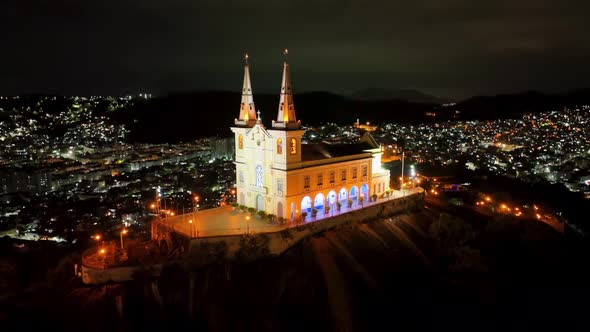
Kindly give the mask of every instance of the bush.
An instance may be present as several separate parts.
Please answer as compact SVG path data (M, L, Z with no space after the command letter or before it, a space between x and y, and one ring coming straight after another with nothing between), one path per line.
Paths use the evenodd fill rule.
M316 217L317 215L318 210L314 208L312 208L311 214L312 212L312 217Z
M238 207L238 203L236 202L231 202L231 204L230 205L235 208L236 207Z
M281 238L287 240L293 239L293 235L290 229L287 228L280 232Z
M376 195L378 194L372 194L371 197L372 201L376 202L374 201L376 201L378 196Z
M267 217L271 223L272 222L275 221L275 215L273 214L268 214Z
M328 214L330 211L330 206L325 206L325 210L324 208L325 212L325 214Z
M252 213L256 212L256 209L252 207L248 207L247 210L249 213Z
M244 205L239 205L239 209L243 212L248 208Z
M240 248L236 254L236 258L240 261L249 261L263 257L269 254L270 251L268 246L269 242L269 238L264 234L244 234L240 239Z
M307 212L302 212L301 215L302 219L305 220L307 216Z
M348 208L351 208L353 203L353 200L352 199L348 199L347 201L348 205Z
M342 205L338 200L336 203L336 206L339 211L340 210Z
M257 215L262 219L264 219L266 216L266 212L262 210L261 210L257 212Z

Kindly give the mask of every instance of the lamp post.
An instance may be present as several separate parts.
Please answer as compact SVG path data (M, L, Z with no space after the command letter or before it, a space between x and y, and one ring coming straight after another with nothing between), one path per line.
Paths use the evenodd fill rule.
M102 259L103 269L106 269L106 249L104 248L100 248L98 251L99 257Z
M193 226L194 228L193 221L191 218L188 222L189 223L190 231L189 229L191 238L194 236L194 231Z
M123 229L120 233L120 242L121 250L124 251L124 243L123 236L128 234L128 230L127 229Z
M247 234L251 233L249 231L249 226L250 216L248 215L246 216L247 228Z
M97 234L91 237L91 238L96 241L97 245L97 247L103 243L102 240L102 236L99 234Z
M400 188L402 192L402 197L406 196L405 195L404 188L404 179L403 181L404 173L404 159L405 151L402 151L402 155L401 170L401 183Z

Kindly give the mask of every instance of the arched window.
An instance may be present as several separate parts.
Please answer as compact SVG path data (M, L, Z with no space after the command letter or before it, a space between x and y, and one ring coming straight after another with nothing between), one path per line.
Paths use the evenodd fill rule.
M296 154L297 152L297 140L295 138L291 138L290 143L290 153L292 154Z
M280 138L278 138L277 141L276 151L278 155L281 155L282 153L282 139Z
M255 171L256 179L255 177L257 187L263 187L263 170L261 165L257 165Z
M241 133L238 137L238 143L239 149L243 149L243 137Z

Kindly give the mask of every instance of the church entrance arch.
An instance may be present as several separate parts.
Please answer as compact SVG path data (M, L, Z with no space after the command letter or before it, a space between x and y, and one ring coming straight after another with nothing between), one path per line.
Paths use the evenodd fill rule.
M309 214L311 211L312 205L312 201L310 197L308 196L306 196L302 199L301 204L301 212L307 212L309 216Z
M282 202L278 202L277 206L277 210L276 212L277 218L283 218L283 204Z
M261 194L257 196L256 207L257 211L264 211L264 200Z
M369 194L368 185L367 184L363 184L361 187L361 193L365 201L368 201L370 197L369 198Z
M314 201L314 208L317 210L323 210L325 201L324 196L322 193L320 193L316 195Z
M341 201L346 201L348 196L347 194L347 190L345 188L341 188L338 195L338 201L343 202Z

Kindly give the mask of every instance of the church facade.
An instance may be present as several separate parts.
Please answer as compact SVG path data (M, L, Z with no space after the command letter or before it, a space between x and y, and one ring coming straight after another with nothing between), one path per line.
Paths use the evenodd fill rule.
M335 209L339 201L344 207L351 201L356 205L361 197L366 201L374 194L379 195L389 189L390 172L381 167L381 148L369 134L365 133L356 144L302 144L301 140L305 130L301 129L301 123L296 117L288 62L286 57L283 66L283 75L277 115L270 129L264 126L255 107L250 77L248 59L246 55L241 103L239 116L231 129L235 136L236 194L238 204L247 206L289 220L293 220L305 212L309 215L312 209L317 209L320 214L328 207Z

